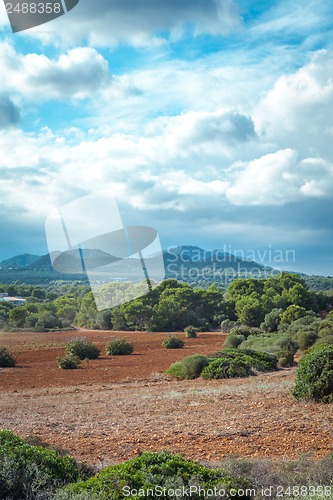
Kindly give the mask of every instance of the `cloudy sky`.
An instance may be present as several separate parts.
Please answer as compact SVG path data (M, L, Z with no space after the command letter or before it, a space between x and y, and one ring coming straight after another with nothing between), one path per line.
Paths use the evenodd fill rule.
M191 244L209 249L225 247L253 254L270 265L311 273L333 275L333 7L331 0L100 0L80 0L79 5L66 15L40 27L13 35L2 1L0 5L0 163L1 259L25 252L41 254L47 251L44 227L45 219L53 208L104 189L117 198L124 224L152 226L158 230L164 249L170 245ZM295 262L274 263L274 257L290 250L295 252Z

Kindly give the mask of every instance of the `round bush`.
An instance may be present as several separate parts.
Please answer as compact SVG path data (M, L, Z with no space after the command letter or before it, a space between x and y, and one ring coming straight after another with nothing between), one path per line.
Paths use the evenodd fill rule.
M5 348L4 347L0 347L0 368L10 368L15 366L16 365L16 361L12 354Z
M186 338L197 338L197 336L198 328L195 327L191 325L189 326L187 326L184 330Z
M209 363L203 370L201 373L201 377L204 379L219 379L239 377L245 377L251 374L251 366L242 360L240 359L217 358Z
M162 345L164 348L171 349L176 349L183 348L184 346L184 341L180 339L180 338L173 335L169 335L162 343Z
M230 334L229 334L226 339L223 346L225 348L237 348L240 344L246 340L244 335Z
M66 357L61 357L57 358L56 363L59 368L68 370L71 369L76 369L80 366L81 362L80 358L78 356L68 355L64 356Z
M134 346L124 338L117 338L119 339L110 340L106 345L106 354L109 355L128 355L132 354L134 350Z
M65 354L71 356L79 356L80 360L89 359L97 359L100 354L100 349L90 341L84 338L74 338L67 343L65 347Z
M203 369L209 364L209 360L206 356L197 354L184 358L180 361L172 364L166 372L167 373L175 377L182 379L194 379L199 377Z
M75 482L88 476L81 474L79 467L73 458L69 456L61 456L55 451L38 446L32 446L28 444L22 439L8 431L0 430L0 499L40 499L53 498L53 491L57 488L69 483Z
M296 374L295 385L292 391L293 396L298 400L312 400L318 402L333 403L333 345L328 345L319 347L306 354L300 361Z

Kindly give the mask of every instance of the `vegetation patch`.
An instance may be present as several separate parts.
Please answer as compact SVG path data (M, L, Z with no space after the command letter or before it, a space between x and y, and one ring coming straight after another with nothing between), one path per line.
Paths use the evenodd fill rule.
M251 373L251 366L247 363L241 359L234 358L220 357L222 358L217 358L209 363L202 371L201 376L204 379L220 379L240 377L248 377Z
M162 346L165 348L170 349L176 349L183 348L184 346L184 341L178 337L174 335L170 335L162 342Z
M168 374L180 379L193 379L198 378L201 374L202 370L208 365L210 360L206 356L198 354L197 354L183 358L181 361L172 364L166 372Z
M199 329L191 325L188 325L184 330L186 338L196 338L198 333Z
M100 354L100 349L90 341L84 338L74 338L67 343L65 347L65 354L68 356L77 356L80 360L89 359L97 359Z
M298 400L312 400L318 402L333 403L333 345L325 345L312 350L303 356L299 364L296 375L295 385L292 391L293 396Z
M118 338L116 339L110 340L106 345L106 354L109 355L128 355L132 354L134 350L134 346L130 342L123 338Z
M0 368L10 368L15 366L16 365L16 361L14 356L5 348L4 347L0 347Z
M292 366L294 363L294 356L298 348L298 343L284 332L276 332L278 333L251 336L245 341L240 344L240 349L243 350L249 349L275 355L278 359L278 367Z
M7 499L24 499L51 498L53 491L57 488L61 487L65 484L75 482L86 477L80 470L80 468L73 458L69 456L62 456L55 451L38 446L32 446L28 444L22 439L8 431L0 430L0 498Z
M74 355L65 355L67 356L57 358L56 363L59 368L68 370L73 369L77 369L81 365L81 361L79 357Z
M272 371L277 369L277 357L267 353L259 352L248 349L244 350L236 349L225 349L208 357L198 354L187 357L177 362L172 364L166 372L170 375L180 379L192 379L200 377L207 379L217 379L239 377L245 377L254 374L254 370L263 371Z
M89 498L89 500L118 499L126 498L126 494L131 500L149 496L148 491L158 491L166 487L166 491L183 488L197 487L197 493L193 492L190 497L196 500L201 498L199 487L206 490L210 489L225 490L225 499L250 499L250 495L247 495L246 490L250 488L250 483L241 478L233 478L229 476L221 469L212 469L193 461L187 460L180 455L175 455L164 451L157 453L144 453L138 457L121 464L109 467L90 479L67 486L58 494L57 499L66 500L77 498ZM161 498L172 498L167 494L162 494ZM80 496L85 494L88 496Z

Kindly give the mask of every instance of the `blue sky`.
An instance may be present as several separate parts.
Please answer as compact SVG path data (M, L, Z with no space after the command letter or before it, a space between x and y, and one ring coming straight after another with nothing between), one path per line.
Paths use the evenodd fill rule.
M193 244L209 249L224 247L260 255L268 249L278 252L295 251L295 261L280 263L277 267L318 274L333 275L332 195L333 191L333 3L328 0L304 1L198 0L80 0L79 5L67 14L43 26L12 35L3 2L0 6L0 161L1 259L25 252L41 254L47 251L44 227L45 220L53 208L106 188L116 197L125 223L152 226L158 230L163 246ZM265 262L274 266L271 256Z

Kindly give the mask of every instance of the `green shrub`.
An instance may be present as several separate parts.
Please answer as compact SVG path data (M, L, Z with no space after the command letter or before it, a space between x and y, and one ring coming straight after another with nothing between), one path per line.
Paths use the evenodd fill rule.
M333 343L333 335L328 335L330 336L320 338L315 342L314 346L315 348L320 346L323 345L332 345Z
M258 328L249 327L247 326L242 325L231 329L230 334L231 335L241 335L245 337L246 339L250 336L257 335L261 333L263 333L263 331Z
M333 345L328 345L316 348L304 355L304 356L300 361L296 374L295 385L292 391L293 396L298 400L310 400L327 403L333 403Z
M111 340L106 344L106 354L109 355L128 355L132 354L134 350L134 346L124 338L119 338Z
M323 328L319 328L318 335L320 337L324 337L333 335L333 328L327 327L327 326Z
M276 354L278 361L278 367L281 368L286 368L294 366L294 354L286 349L276 352Z
M179 455L174 455L165 451L157 453L150 453L146 452L141 455L122 464L114 465L103 470L95 476L86 481L82 481L76 484L66 486L56 498L63 500L78 498L74 495L80 495L80 498L89 498L89 500L100 500L109 499L118 500L126 498L137 499L141 498L140 491L145 492L145 496L150 497L147 490L156 490L157 487L175 490L183 487L187 489L191 486L207 490L215 488L220 489L225 489L226 493L223 498L227 500L231 498L240 499L247 499L251 498L244 493L237 494L237 491L249 489L252 484L239 478L235 479L228 476L220 469L212 469L193 461L187 460ZM199 491L192 493L191 498L195 500L202 498ZM161 498L172 498L168 495L161 494ZM135 489L137 494L127 494ZM89 495L87 497L81 496L85 494Z
M277 332L279 333L274 333L255 336L251 336L238 347L241 349L250 349L275 355L279 358L279 366L291 366L293 363L294 355L298 349L298 345L296 341L290 337L284 332Z
M275 308L270 311L270 312L266 314L263 323L259 326L266 332L273 332L277 330L279 325L281 321L281 316L283 312L283 308Z
M10 432L0 430L0 498L5 499L23 499L52 498L51 492L57 488L69 483L76 481L85 477L80 474L79 467L73 458L69 456L61 456L55 451L38 446L32 446L28 444L22 439Z
M177 378L184 379L194 379L199 377L202 371L208 364L209 360L206 356L197 354L184 358L180 361L172 364L166 372L167 373Z
M186 338L196 338L197 336L198 330L199 329L191 325L189 326L187 326L184 330Z
M311 312L306 310L305 308L298 305L292 304L287 307L287 308L283 313L281 316L281 324L285 323L290 324L295 321L301 318L306 316L310 313L311 315Z
M66 344L65 349L65 354L71 356L79 356L80 360L89 359L97 359L100 354L100 349L90 341L88 339L79 337L72 339Z
M70 355L65 355L67 356L57 358L56 363L59 368L67 370L73 369L77 369L81 364L81 360L78 356Z
M273 371L277 369L277 364L278 360L276 356L265 352L261 352L250 349L244 349L242 348L236 349L229 348L213 354L210 357L211 359L218 358L235 359L240 360L249 365L253 369L260 371Z
M10 368L15 366L16 365L16 361L12 354L5 348L4 347L0 347L0 368Z
M245 336L243 335L232 334L230 333L227 337L223 345L224 348L237 348L240 344L246 340Z
M276 355L271 354L264 352L257 351L249 349L243 349L243 348L238 351L251 358L251 367L256 369L260 371L272 371L277 370L278 366L278 359Z
M164 348L171 349L176 349L183 348L184 346L184 341L178 337L173 335L169 335L162 343L162 345Z
M317 337L317 336L316 332L309 330L311 331L300 331L296 336L296 340L298 345L301 350L305 350L312 346L316 341Z
M245 377L251 374L251 366L247 363L241 359L223 358L217 358L209 363L202 371L200 376L204 379L220 379L238 377Z
M238 322L233 321L229 319L224 319L221 323L221 331L225 333L229 333L233 328L240 325Z
M167 374L179 379L184 379L186 378L184 374L183 367L182 363L179 361L172 364L171 365L166 371Z

